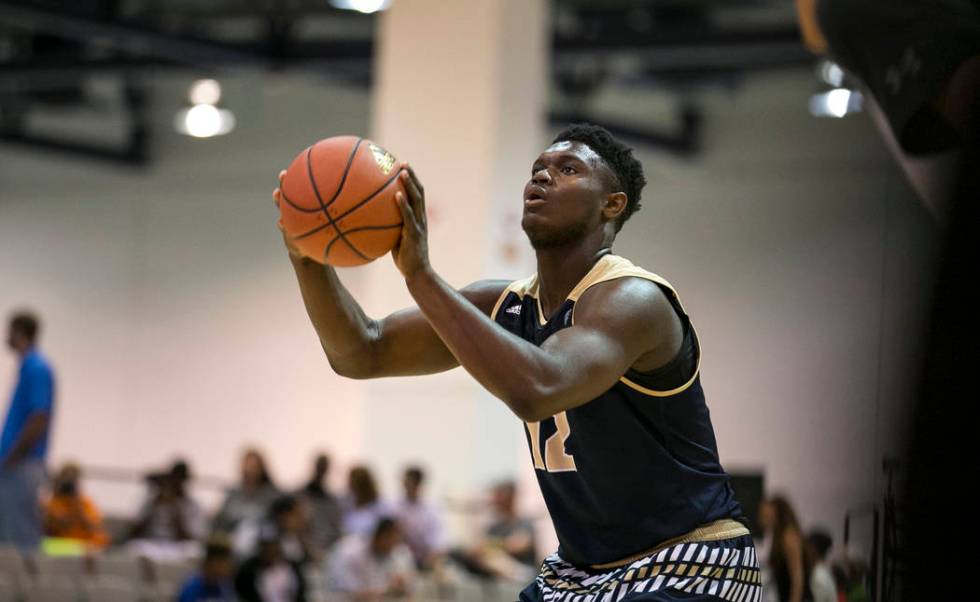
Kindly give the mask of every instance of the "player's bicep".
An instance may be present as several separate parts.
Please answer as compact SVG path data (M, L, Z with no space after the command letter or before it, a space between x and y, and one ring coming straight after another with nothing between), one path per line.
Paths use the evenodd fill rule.
M590 325L574 325L560 331L551 337L542 345L542 350L547 352L555 369L550 380L545 385L541 395L548 403L548 415L567 410L590 401L611 387L628 369L632 361L629 349L609 326L597 327Z
M669 303L655 284L637 279L622 279L593 287L577 302L574 324L550 337L542 347L560 368L550 396L554 400L549 410L563 411L590 401L613 386L640 357L656 347L665 330L662 323L670 320L673 316Z
M429 323L425 316L416 306L398 311L379 321L371 372L371 376L407 376L437 373L457 367L458 362ZM488 315L507 285L507 281L486 280L474 283L460 290L460 294Z

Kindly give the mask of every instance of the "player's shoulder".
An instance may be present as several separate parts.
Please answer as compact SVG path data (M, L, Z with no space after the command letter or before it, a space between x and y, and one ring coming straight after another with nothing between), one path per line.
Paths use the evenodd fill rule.
M638 266L626 259L618 256L607 256L604 260L604 265L599 266L573 290L569 297L576 302L576 320L590 316L603 320L613 317L644 323L670 319L673 314L673 305L668 295L675 295L674 290L668 281L656 274Z
M489 315L501 296L508 288L511 284L510 280L490 279L476 281L462 288L459 292L469 301Z

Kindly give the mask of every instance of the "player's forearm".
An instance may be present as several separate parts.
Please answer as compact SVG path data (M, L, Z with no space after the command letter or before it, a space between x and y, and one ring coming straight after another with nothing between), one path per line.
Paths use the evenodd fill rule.
M545 403L555 390L554 383L560 379L560 366L537 347L507 332L429 269L420 273L407 282L411 294L435 331L459 362L484 388L503 401L523 420L538 420L550 414L544 409Z
M373 345L377 339L378 324L366 315L360 306L343 285L333 268L324 266L307 259L291 258L307 312L318 335L322 346L332 367L340 374L352 377L365 376L371 367Z

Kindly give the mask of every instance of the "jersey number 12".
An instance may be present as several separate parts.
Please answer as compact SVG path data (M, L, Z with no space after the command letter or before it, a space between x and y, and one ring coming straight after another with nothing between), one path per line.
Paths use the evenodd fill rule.
M545 470L549 472L557 472L576 471L575 459L565 451L565 443L570 435L570 426L565 412L561 412L552 417L557 430L544 442L542 454L542 445L540 429L541 422L527 422L526 427L529 434L533 462L536 469Z

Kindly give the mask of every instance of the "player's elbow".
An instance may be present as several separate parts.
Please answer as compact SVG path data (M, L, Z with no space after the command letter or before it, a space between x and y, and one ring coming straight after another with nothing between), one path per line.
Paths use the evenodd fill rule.
M555 413L548 402L550 398L546 393L537 390L532 386L519 394L509 395L503 400L519 418L525 422L537 422L545 419L551 416Z
M361 380L369 379L374 377L374 367L369 354L352 354L344 356L339 356L327 353L328 362L335 373L346 378Z

